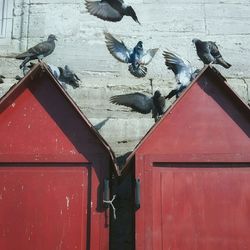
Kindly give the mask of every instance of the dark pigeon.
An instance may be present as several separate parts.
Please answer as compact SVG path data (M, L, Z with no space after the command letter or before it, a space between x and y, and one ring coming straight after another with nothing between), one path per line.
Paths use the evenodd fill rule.
M124 15L127 16L131 16L135 22L140 23L134 10L131 6L126 5L123 0L110 0L92 1L86 0L85 4L87 9L90 14L95 16L103 20L107 21L116 22L120 21L123 17Z
M74 88L76 88L80 86L79 83L81 81L77 75L70 69L68 65L65 65L64 69L60 67L58 67L58 68L60 72L60 76L58 78L59 81L70 85Z
M110 33L104 32L106 40L106 44L109 51L118 61L129 64L129 68L128 68L131 74L138 78L145 77L147 73L147 68L143 65L148 65L151 61L155 55L158 50L158 48L153 49L149 49L146 53L144 52L143 45L142 41L139 41L136 46L132 49L128 49L123 42L124 41L119 41L113 37Z
M157 90L152 97L149 97L141 93L136 92L136 93L112 96L110 99L110 102L119 105L124 105L124 106L132 108L132 110L143 114L147 114L151 112L152 112L152 116L156 122L159 118L164 112L165 103L165 99L166 98L161 95L160 91Z
M64 65L66 66L64 68L55 66L51 64L47 64L48 68L53 75L61 84L64 88L66 88L66 84L70 85L74 88L80 87L79 82L81 82L81 81L77 75L70 69L68 65ZM30 64L29 65L25 65L25 74L23 75L26 75L30 69L36 65L35 63L30 62ZM15 80L19 80L23 79L19 76L16 76Z
M24 60L23 61L20 66L20 68L22 68L31 60L37 59L41 60L45 57L49 55L54 51L55 47L55 40L57 40L55 36L55 35L52 34L48 37L47 41L42 41L44 42L39 43L33 47L30 48L25 52L16 56L16 59Z
M0 84L5 82L3 81L5 80L2 80L6 78L2 75L0 75Z
M198 39L194 39L191 41L195 44L196 48L197 54L204 64L208 64L212 63L214 64L218 64L224 67L225 68L230 68L231 66L232 65L225 61L220 53L218 48L215 42L209 41L202 41Z
M170 92L166 97L168 99L173 98L171 97L176 96L178 98L180 94L192 81L197 75L199 71L192 66L191 66L190 62L169 51L165 51L164 50L163 55L165 59L165 64L168 68L168 69L172 70L175 75L175 76L177 83L177 87Z

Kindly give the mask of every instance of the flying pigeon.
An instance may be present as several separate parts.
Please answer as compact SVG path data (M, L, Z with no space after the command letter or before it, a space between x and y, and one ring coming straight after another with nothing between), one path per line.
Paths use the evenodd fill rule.
M123 0L110 0L92 1L86 0L85 4L87 9L90 14L95 16L106 21L116 22L120 21L123 17L124 15L127 16L131 16L135 22L140 23L134 10L131 6L126 5Z
M162 115L164 112L165 103L165 99L166 98L161 95L160 91L157 90L152 97L149 97L141 93L136 92L136 93L112 96L110 99L110 102L119 105L123 105L132 108L132 110L143 114L147 114L151 112L152 112L152 118L154 118L156 122L161 114Z
M197 75L199 71L200 70L198 70L191 66L190 62L169 51L165 51L164 50L163 55L165 59L165 64L168 68L168 69L172 70L175 75L176 80L178 84L176 88L171 91L166 97L168 99L173 98L171 97L176 96L178 98L180 94L192 81Z
M0 84L4 82L4 80L2 80L6 78L2 75L0 75Z
M225 68L229 68L232 66L223 59L215 42L209 41L202 41L196 38L191 41L195 44L196 48L197 54L204 64L208 64L212 63L214 64L218 64L224 67Z
M139 78L141 77L145 77L147 73L147 68L143 65L145 65L149 64L155 55L158 50L158 48L152 49L147 50L146 54L143 49L143 42L139 41L136 46L132 49L128 49L123 42L124 41L119 41L113 37L110 33L104 32L107 47L109 51L118 61L129 64L129 68L128 69L132 75Z
M55 40L57 40L55 36L56 35L50 34L47 40L40 43L39 43L33 47L30 48L25 52L16 56L16 59L24 60L23 61L20 66L20 70L21 69L31 60L38 59L40 60L49 55L54 51L55 47Z

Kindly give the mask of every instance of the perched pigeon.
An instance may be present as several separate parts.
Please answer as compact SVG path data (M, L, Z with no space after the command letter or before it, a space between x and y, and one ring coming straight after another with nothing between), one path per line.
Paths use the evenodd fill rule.
M30 48L25 52L16 56L16 59L24 60L23 61L20 66L20 68L23 68L27 62L28 63L31 60L37 59L41 59L40 60L49 55L54 51L55 47L55 40L57 40L55 36L56 35L50 34L47 40L48 41L44 41L40 43L39 43L33 47Z
M225 68L229 68L232 66L223 59L215 42L209 41L202 41L198 39L194 39L191 41L195 44L196 48L197 54L204 64L208 64L212 63L214 64L218 64L224 67Z
M140 23L134 10L131 6L126 5L123 0L110 0L92 1L86 0L85 4L87 9L90 14L95 16L106 21L116 22L120 21L123 17L124 15L127 16L131 16L135 22Z
M135 111L143 114L147 114L151 112L152 112L152 116L155 120L156 121L158 120L159 116L163 114L165 105L165 97L161 96L161 92L157 90L152 97L149 97L141 93L136 92L136 93L112 96L110 99L110 102L119 105L123 105L131 108Z
M110 33L104 32L106 40L106 44L109 51L118 61L129 64L129 68L130 73L136 77L140 78L141 77L145 77L147 73L147 68L143 65L145 65L149 64L155 55L158 50L158 48L153 49L149 49L146 53L144 53L142 41L139 41L136 46L132 49L128 49L122 41L119 41L113 37Z
M4 80L2 80L6 78L2 75L0 75L0 84L4 82Z
M197 75L199 71L200 70L198 70L191 66L190 62L180 57L173 53L168 51L163 51L163 55L165 59L165 64L168 68L168 69L172 70L175 75L176 80L178 84L176 88L169 93L166 97L168 99L172 98L174 96L179 97L179 95L191 82Z
M79 87L79 81L81 81L77 75L70 69L68 65L64 65L66 66L64 68L55 66L51 64L47 64L48 67L51 72L54 76L62 85L62 86L66 88L66 84L68 84L75 88ZM24 74L25 72L24 77L33 66L34 68L35 63L30 62L30 64L24 66L25 69ZM22 78L23 77L17 76L16 76L15 80L21 80Z
M79 82L80 80L78 76L70 69L68 65L64 65L66 66L64 68L60 67L57 67L53 65L49 64L48 65L48 66L50 70L54 76L62 85L67 84L71 85L74 89L75 88L79 87Z

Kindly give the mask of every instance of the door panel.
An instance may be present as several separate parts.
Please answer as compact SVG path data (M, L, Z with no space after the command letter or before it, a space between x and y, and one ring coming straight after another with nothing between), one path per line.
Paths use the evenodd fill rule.
M250 169L246 167L222 167L216 166L212 167L196 166L195 167L189 166L185 168L182 163L181 168L177 165L170 167L153 167L152 171L144 171L145 180L153 179L152 185L145 185L145 199L144 207L145 211L153 210L144 217L152 217L146 219L147 223L152 225L145 226L145 241L147 241L146 249L197 250L223 250L250 249L250 240L249 236L250 228Z
M88 197L91 193L89 180L91 180L90 171L91 168L87 166L77 166L72 165L68 166L44 167L40 166L4 167L0 167L0 249L11 250L30 250L85 249L89 244L89 239L86 239L90 229L86 226L91 224L88 221L90 217L87 205Z

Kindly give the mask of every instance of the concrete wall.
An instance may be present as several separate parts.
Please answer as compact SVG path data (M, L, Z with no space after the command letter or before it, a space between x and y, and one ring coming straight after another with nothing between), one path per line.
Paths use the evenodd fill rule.
M0 86L0 95L4 94L15 81L14 77L21 74L19 67L20 61L15 60L13 56L43 40L51 33L55 34L58 39L54 53L45 59L46 62L59 66L69 65L82 80L80 88L74 89L69 86L67 90L93 124L97 125L103 121L107 121L99 131L110 144L117 155L130 151L153 124L150 114L145 116L130 111L126 108L120 107L109 103L109 97L116 94L140 91L151 94L150 79L153 78L153 90L160 89L163 94L167 94L175 85L174 75L166 69L162 55L164 49L172 50L187 59L198 67L202 67L202 63L198 59L191 41L194 37L216 41L225 59L233 65L229 70L216 66L227 79L232 86L246 102L250 102L250 45L250 4L249 0L143 0L125 1L133 6L142 25L138 25L129 17L125 17L120 23L109 23L87 14L83 0L0 0L0 8L4 8L5 15L1 17L0 23L3 27L0 34L0 73L7 77L5 83ZM134 46L138 40L143 40L145 49L159 47L160 49L151 63L148 67L148 75L143 79L135 79L127 70L127 65L118 62L110 55L105 46L103 31L108 31L124 41L130 47Z

